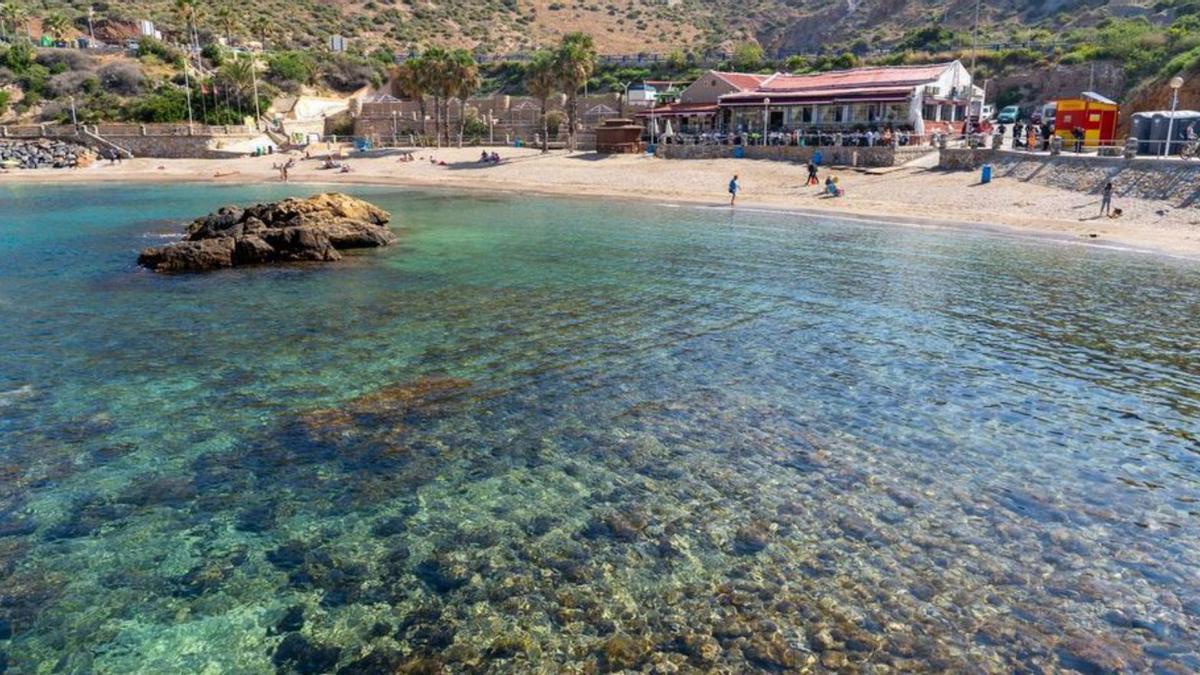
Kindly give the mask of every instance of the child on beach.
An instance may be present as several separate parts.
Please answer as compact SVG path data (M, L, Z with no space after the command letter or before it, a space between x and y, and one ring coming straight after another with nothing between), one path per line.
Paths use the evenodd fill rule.
M819 184L817 165L814 160L810 158L807 165L808 177L806 183L806 187Z
M1111 217L1112 209L1112 203L1113 183L1108 181L1103 189L1100 210L1101 208L1101 215Z
M738 175L735 175L731 180L729 184L728 189L730 196L730 207L734 206L738 190L739 190Z

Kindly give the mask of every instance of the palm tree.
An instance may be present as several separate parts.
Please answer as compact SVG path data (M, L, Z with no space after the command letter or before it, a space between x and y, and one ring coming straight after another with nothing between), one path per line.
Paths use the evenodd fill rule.
M568 98L567 105L569 148L573 153L576 149L576 138L578 114L578 91L587 81L595 70L597 54L593 38L588 34L581 32L572 32L564 36L556 54L556 64L560 83Z
M449 69L450 80L454 87L453 95L459 99L459 117L458 147L462 148L465 129L466 100L479 90L482 84L479 67L472 53L465 49L456 49L450 54Z
M218 77L224 82L226 87L234 90L240 116L244 114L242 103L243 94L252 86L255 78L252 62L248 59L234 58L222 65L218 72Z
M542 134L542 153L548 153L549 134L548 117L548 101L554 94L558 87L558 76L554 53L545 50L541 50L535 53L525 72L525 85L528 92L539 100L541 108Z
M398 65L393 74L393 81L396 94L406 98L415 99L419 104L421 123L420 127L422 137L425 133L426 106L425 97L428 92L422 71L423 65L420 57L413 57Z
M215 15L225 34L226 44L232 47L232 31L236 23L236 16L232 7L228 4L224 4L216 10Z
M447 144L449 143L448 120L448 101L453 95L455 87L450 68L450 54L444 48L434 47L427 50L420 58L420 69L422 85L425 90L431 93L434 99L435 115L435 134L439 148L442 141L444 125ZM447 121L443 126L443 119ZM446 114L442 116L445 108Z
M29 13L24 5L16 0L10 0L0 7L0 23L6 23L9 27L11 31L11 35L15 35L18 31L18 27L22 24L26 25L27 37L29 37L29 24L28 26Z
M258 15L253 20L251 24L251 30L259 39L261 49L265 51L267 47L267 33L271 27L271 22L266 16Z
M194 46L198 46L198 41L196 35L196 24L199 14L199 0L175 0L174 5L176 15L184 22L186 26L189 44Z
M43 30L57 41L63 39L72 25L70 20L66 16L60 12L53 12L45 17L43 21Z

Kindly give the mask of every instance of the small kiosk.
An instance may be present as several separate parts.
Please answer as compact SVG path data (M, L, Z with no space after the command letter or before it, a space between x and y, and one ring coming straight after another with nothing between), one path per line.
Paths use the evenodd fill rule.
M630 119L622 118L610 118L605 120L601 126L595 128L596 140L596 152L603 154L622 154L639 153L643 151L641 140L643 128Z
M1060 99L1056 101L1057 110L1055 122L1055 134L1063 139L1064 148L1072 148L1075 139L1072 134L1073 129L1080 126L1084 131L1084 147L1095 148L1102 145L1110 145L1116 142L1117 125L1119 120L1119 104L1095 92L1083 92L1078 98Z

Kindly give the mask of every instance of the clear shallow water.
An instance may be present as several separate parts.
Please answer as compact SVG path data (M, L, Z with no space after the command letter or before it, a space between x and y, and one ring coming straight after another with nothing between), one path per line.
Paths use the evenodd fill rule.
M896 671L1200 671L1200 265L1146 256L972 234L829 222L784 215L362 189L357 193L392 211L403 234L399 247L352 257L342 266L241 270L203 276L161 277L133 269L136 252L218 206L310 192L302 187L0 187L0 651L11 672L387 672L402 665L417 672L756 669L889 667Z

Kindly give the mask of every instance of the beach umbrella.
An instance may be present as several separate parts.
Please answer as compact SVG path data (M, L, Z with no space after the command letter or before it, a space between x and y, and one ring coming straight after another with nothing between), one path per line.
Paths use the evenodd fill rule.
M673 136L674 134L672 127L671 121L668 119L665 123L665 129L663 133L664 136L669 137Z

